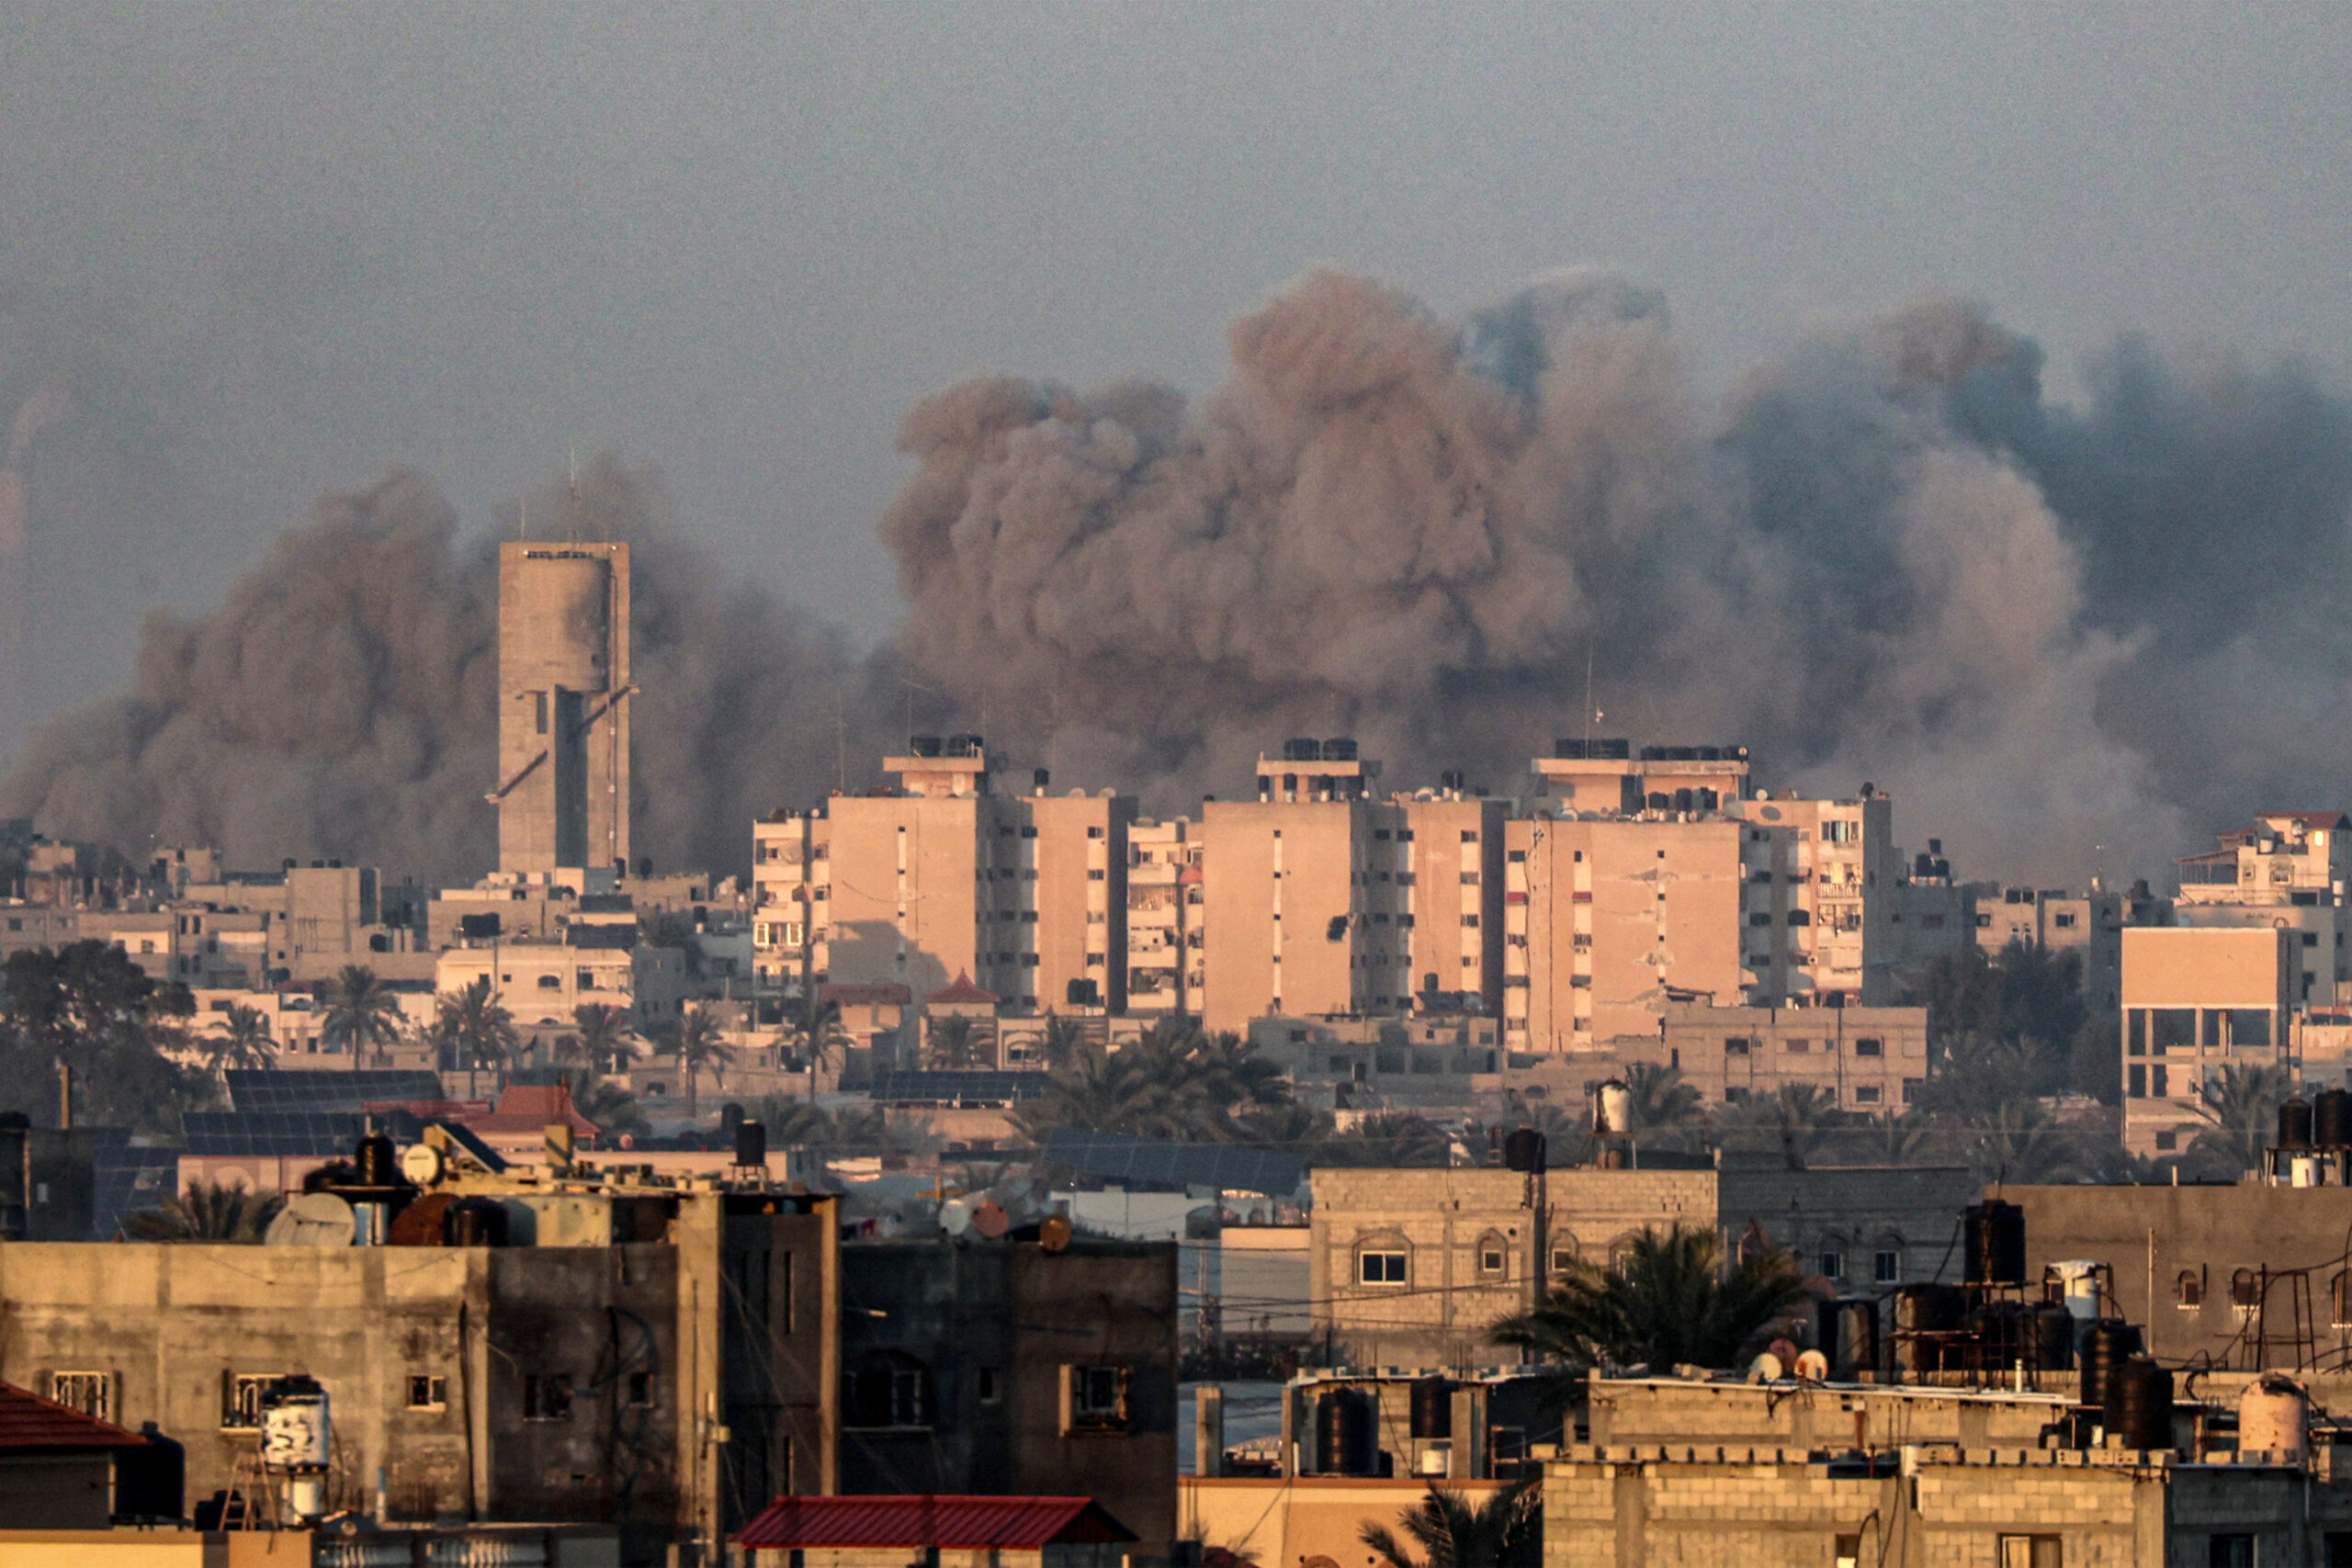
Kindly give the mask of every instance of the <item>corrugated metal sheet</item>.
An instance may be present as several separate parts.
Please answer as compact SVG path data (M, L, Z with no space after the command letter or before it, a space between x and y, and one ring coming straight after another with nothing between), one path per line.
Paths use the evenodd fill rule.
M922 1495L781 1496L731 1538L736 1545L761 1548L935 1547L961 1549L1038 1549L1047 1544L1129 1541L1137 1538L1087 1497Z

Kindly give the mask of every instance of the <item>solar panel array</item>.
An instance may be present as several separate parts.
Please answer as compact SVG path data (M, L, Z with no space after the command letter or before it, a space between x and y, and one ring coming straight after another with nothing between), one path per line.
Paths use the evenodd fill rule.
M1305 1177L1304 1162L1296 1156L1276 1150L1216 1145L1194 1145L1147 1139L1124 1134L1066 1127L1052 1130L1043 1151L1047 1163L1061 1165L1111 1180L1253 1192L1285 1198L1298 1189Z
M224 1073L231 1106L239 1112L280 1111L326 1113L359 1112L367 1103L441 1100L445 1094L437 1074L425 1069L345 1071L232 1069Z
M294 1111L259 1111L193 1112L184 1115L184 1141L187 1154L201 1156L331 1156L350 1155L366 1128L367 1117L359 1113Z
M924 1071L877 1074L869 1096L874 1101L901 1103L1000 1103L1041 1098L1045 1084L1045 1074L1035 1072L986 1071Z
M131 1146L128 1128L99 1128L93 1152L94 1168L93 1222L89 1240L111 1241L128 1213L155 1207L176 1191L179 1147Z

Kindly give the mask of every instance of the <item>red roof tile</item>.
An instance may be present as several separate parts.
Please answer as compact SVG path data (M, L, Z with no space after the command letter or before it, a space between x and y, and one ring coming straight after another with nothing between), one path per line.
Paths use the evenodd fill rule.
M1038 1549L1047 1544L1131 1541L1137 1538L1088 1497L989 1496L917 1495L854 1496L784 1495L750 1521L732 1539L736 1545L757 1548L937 1547L954 1549Z
M0 1449L99 1449L145 1445L143 1438L10 1384L0 1383Z
M567 1085L509 1085L492 1113L463 1117L460 1123L474 1133L519 1134L541 1131L550 1123L568 1122L578 1140L593 1141L602 1129L576 1110Z
M933 993L925 998L925 1006L936 1004L971 1004L995 1006L1001 1002L1001 998L979 987L973 982L967 972L959 971L955 981L942 990Z

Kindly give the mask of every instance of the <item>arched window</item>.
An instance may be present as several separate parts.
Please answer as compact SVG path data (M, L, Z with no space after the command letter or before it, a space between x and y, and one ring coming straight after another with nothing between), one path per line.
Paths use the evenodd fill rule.
M2249 1269L2239 1269L2233 1273L2231 1288L2232 1306L2242 1311L2250 1311L2260 1304L2260 1288L2255 1271Z
M1821 1238L1818 1250L1818 1270L1821 1277L1833 1284L1841 1284L1847 1276L1848 1245L1843 1237L1833 1233Z
M1489 1230L1476 1243L1476 1265L1480 1279L1492 1281L1505 1279L1508 1275L1509 1248L1505 1237L1498 1232Z
M882 1350L866 1353L843 1375L842 1426L859 1428L922 1428L933 1424L934 1387L931 1370L918 1359L899 1351Z
M2202 1269L2183 1269L2177 1275L2176 1284L2176 1305L2182 1310L2196 1310L2201 1308L2204 1293L2204 1278Z
M1581 1249L1577 1237L1567 1228L1555 1226L1551 1232L1547 1243L1549 1272L1556 1278L1567 1274L1580 1258Z
M1905 1262L1905 1245L1902 1236L1890 1233L1881 1235L1874 1243L1872 1254L1871 1277L1873 1283L1881 1285L1901 1282Z

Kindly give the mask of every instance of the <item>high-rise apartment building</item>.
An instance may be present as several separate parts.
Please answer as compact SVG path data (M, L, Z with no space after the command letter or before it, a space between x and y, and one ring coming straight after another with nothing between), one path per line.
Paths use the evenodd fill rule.
M1410 867L1407 897L1408 965L1413 990L1426 1010L1479 1012L1493 1018L1501 1016L1504 983L1502 901L1506 826L1513 802L1463 795L1457 788L1396 798L1405 813Z
M1894 1005L1900 995L1892 892L1904 869L1892 835L1892 801L1875 791L1851 799L1799 799L1788 792L1743 801L1737 808L1746 826L1743 859L1748 886L1744 961L1752 973L1751 1005Z
M1279 756L1259 759L1256 801L1209 801L1204 808L1206 927L1204 1021L1212 1030L1243 1032L1252 1018L1284 1012L1305 1015L1398 1010L1410 1006L1409 893L1413 847L1405 808L1372 796L1380 763L1359 757L1353 740L1289 740Z
M1002 795L993 792L979 736L915 737L910 755L884 760L899 786L858 795L836 795L814 812L780 814L754 826L753 975L763 987L796 991L805 970L809 984L903 984L918 1000L963 975L1017 1011L1122 1010L1125 1006L1127 832L1135 815L1132 797L1086 794Z
M1175 1017L1198 1013L1205 989L1205 874L1200 829L1186 818L1162 821L1140 818L1128 828L1129 863L1126 886L1126 1010L1132 1015Z
M590 867L625 868L629 859L630 553L628 544L509 541L500 547L498 776L490 798L498 807L499 870L525 873Z

